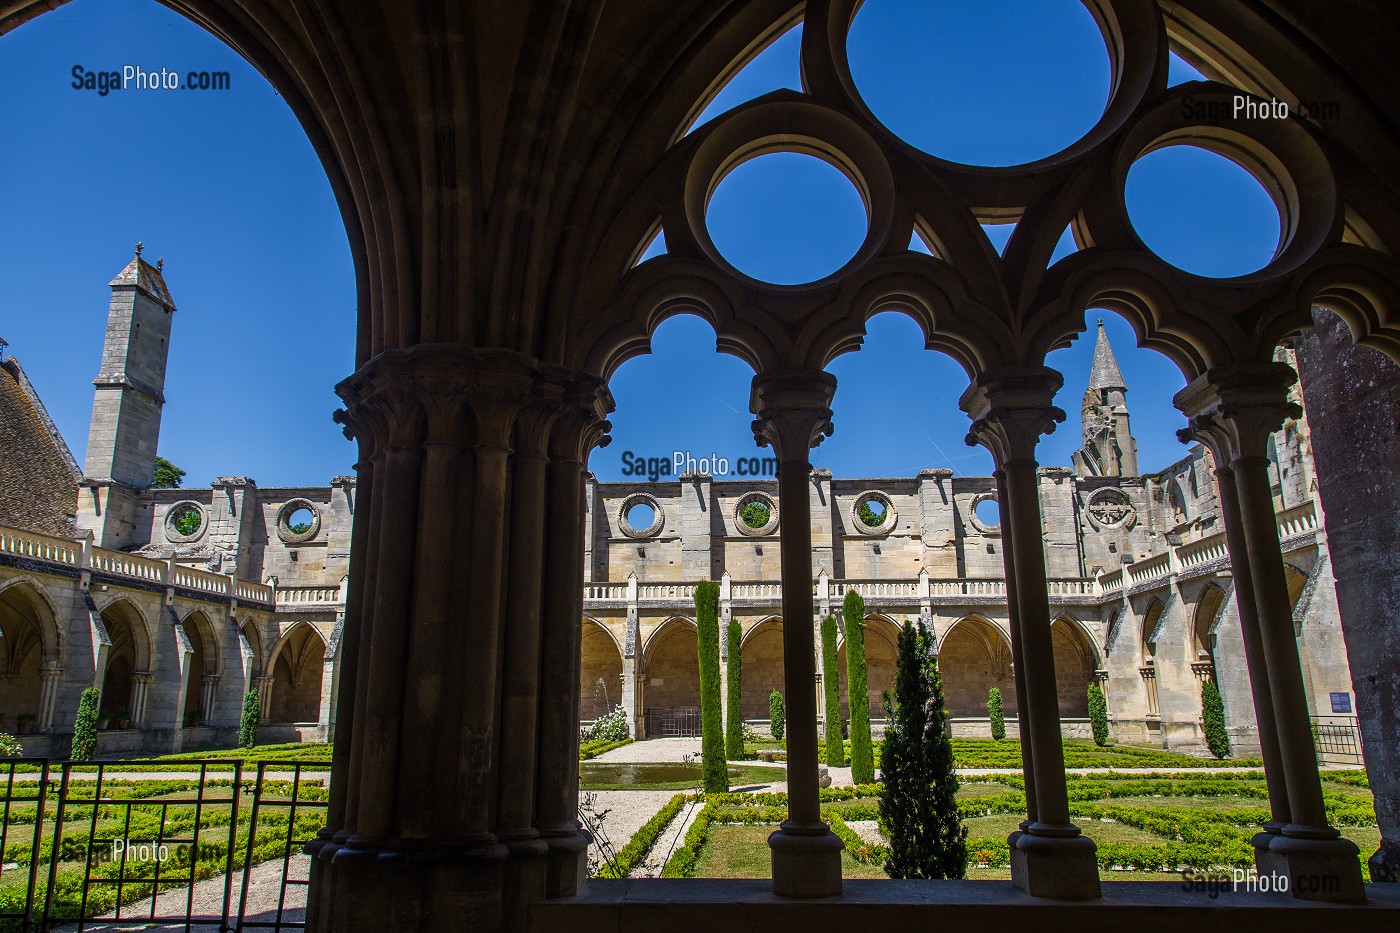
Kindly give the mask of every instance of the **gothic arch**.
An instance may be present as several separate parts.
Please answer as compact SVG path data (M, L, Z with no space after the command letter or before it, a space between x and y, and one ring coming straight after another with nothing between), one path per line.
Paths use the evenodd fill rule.
M645 647L643 669L645 681L643 693L644 717L648 711L699 709L700 701L697 643L697 630L694 621L673 616L657 628L647 640Z
M1140 627L1140 641L1141 661L1145 665L1154 660L1157 651L1156 647L1159 628L1162 623L1166 607L1164 603L1158 598L1154 597L1149 603L1142 616Z
M585 618L582 623L580 682L580 720L594 720L612 711L622 700L623 657L621 648L609 628L592 618Z
M42 667L58 660L53 655L57 642L54 618L49 600L39 587L26 580L20 580L0 588L0 676L0 711L14 715L41 716Z
M294 624L282 635L271 656L270 672L273 679L267 719L272 722L313 723L320 720L326 644L318 629L311 623L303 620Z
M742 714L745 720L769 720L769 697L774 688L785 695L784 664L783 618L776 616L763 619L745 631L741 643L741 652L743 668L742 683Z
M1093 682L1099 659L1097 650L1083 625L1071 616L1061 615L1052 624L1052 642L1054 647L1056 680L1060 716L1072 718L1088 717L1087 688Z
M1009 638L1000 626L979 615L966 615L948 629L938 645L939 666L948 712L951 717L983 718L987 716L987 703L989 688L997 686L1003 697L1003 706L1007 715L1015 715L1017 696L1012 667L1012 652Z
M899 626L887 616L876 612L865 616L866 677L871 720L884 720L883 696L886 691L892 691L898 667L898 648ZM846 641L843 635L839 640L837 663L840 682L841 712L844 721L850 718L848 687Z
M8 602L16 612L26 611L39 645L41 661L61 665L64 660L64 640L62 630L58 624L59 616L49 595L40 583L24 578L15 578L0 585L0 602Z
M151 641L150 624L140 606L128 598L117 596L107 601L99 611L109 637L117 647L118 631L130 638L130 649L135 671L151 671Z
M1209 663L1211 667L1211 676L1214 677L1216 634L1216 623L1226 598L1225 591L1215 583L1208 583L1202 590L1197 600L1192 625L1192 660L1196 663Z

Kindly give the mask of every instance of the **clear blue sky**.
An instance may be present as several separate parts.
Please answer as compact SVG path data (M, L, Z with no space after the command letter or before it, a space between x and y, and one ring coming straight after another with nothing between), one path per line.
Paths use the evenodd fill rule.
M320 164L287 106L257 72L215 39L151 0L75 0L0 39L0 204L0 244L12 273L0 333L24 366L81 463L112 278L129 260L138 238L150 259L162 257L177 306L160 452L189 471L187 485L205 485L216 475L247 474L265 486L322 483L351 468L355 452L329 418L337 403L331 387L353 369L354 286L344 228ZM854 23L849 55L859 89L876 117L917 146L945 158L986 165L1012 164L1054 153L1094 123L1105 104L1110 70L1101 38L1078 0L951 2L936 0L867 0ZM873 319L864 349L837 360L836 434L814 453L815 462L839 475L898 476L935 466L977 475L991 470L987 455L964 444L967 419L955 406L966 378L949 359L922 350L916 326L888 313ZM650 355L625 364L611 383L618 404L613 445L594 454L591 466L602 480L620 479L622 451L667 457L675 449L737 457L754 452L747 405L751 371L736 359L715 354L711 329L692 317L663 324ZM806 282L840 267L862 238L864 213L847 180L823 163L797 156L769 156L741 166L719 187L708 218L718 247L740 269L773 282ZM1261 188L1232 163L1179 146L1141 159L1129 177L1128 202L1138 234L1165 258L1201 275L1235 275L1263 265L1277 240L1277 218ZM1160 469L1186 453L1173 434L1182 421L1169 402L1183 378L1166 359L1135 348L1128 325L1108 313L1105 320L1125 374L1143 468ZM229 91L75 91L71 69L117 70L124 66L230 72ZM799 88L800 26L774 43L725 88L697 122L779 87ZM1090 312L1088 337L1050 357L1067 381L1060 401L1070 420L1043 444L1043 463L1065 465L1079 444L1078 418L1098 312ZM1174 58L1173 83L1198 77ZM999 249L1012 228L988 229Z

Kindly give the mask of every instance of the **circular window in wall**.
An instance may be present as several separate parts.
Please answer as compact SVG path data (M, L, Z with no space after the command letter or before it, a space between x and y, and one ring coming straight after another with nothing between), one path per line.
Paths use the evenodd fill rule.
M277 531L280 539L287 543L301 543L312 539L318 534L321 521L318 509L315 504L305 499L293 499L284 504L279 511L277 521Z
M664 524L664 516L659 503L653 496L643 493L637 493L625 498L618 512L619 525L624 534L630 537L637 538L651 537L659 533Z
M971 516L973 525L984 534L999 534L1001 520L998 500L991 494L982 494L975 498L971 510Z
M859 494L852 509L852 518L854 526L859 533L869 535L883 535L892 530L897 522L897 513L889 497L883 493L875 490L870 490Z
M1103 528L1131 528L1135 522L1135 510L1127 496L1120 490L1111 488L1098 490L1090 498L1087 510L1091 523Z
M736 526L740 533L749 536L759 536L771 534L778 526L778 509L776 501L768 494L761 492L751 492L738 499L735 512Z
M203 535L207 522L203 506L193 501L183 501L175 504L165 514L165 535L168 541L175 543L183 543L195 541Z

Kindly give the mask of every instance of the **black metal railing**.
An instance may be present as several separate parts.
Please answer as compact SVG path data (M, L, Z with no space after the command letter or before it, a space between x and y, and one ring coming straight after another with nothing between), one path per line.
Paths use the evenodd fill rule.
M695 737L701 735L701 717L699 708L645 708L644 713L644 721L645 733L648 738L663 737Z
M1364 765L1362 741L1357 716L1312 716L1311 723L1319 762L1335 764L1346 763Z
M55 763L45 759L0 759L0 933L44 931L61 926L81 931L114 922L162 925L164 929L273 930L303 929L307 860L300 850L324 823L330 762L259 762L255 780L245 780L243 761L226 759L168 762ZM250 877L256 872L277 886L275 907L250 896Z

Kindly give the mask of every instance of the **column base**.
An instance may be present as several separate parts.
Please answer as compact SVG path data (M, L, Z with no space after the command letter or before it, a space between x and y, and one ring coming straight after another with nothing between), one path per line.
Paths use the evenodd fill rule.
M1266 874L1287 878L1289 894L1298 899L1347 903L1364 903L1366 899L1361 873L1358 847L1350 840L1343 838L1304 838L1282 834L1261 834L1255 837L1257 873L1261 876ZM1267 841L1267 849L1259 846L1262 841Z
M1400 844L1392 841L1383 839L1380 847L1368 860L1368 866L1372 883L1385 882L1400 882Z
M588 849L593 839L587 831L579 830L571 836L546 836L543 841L548 845L544 886L544 897L548 899L575 896L582 893L588 876Z
M1101 897L1101 892L1096 857L1096 847L1092 840L1082 835L1046 835L1017 831L1008 836L1013 886L1032 896L1068 900L1087 900Z
M767 838L771 851L773 893L779 896L798 898L819 898L840 896L842 891L841 852L844 844L821 822L814 827L795 827L786 821Z

